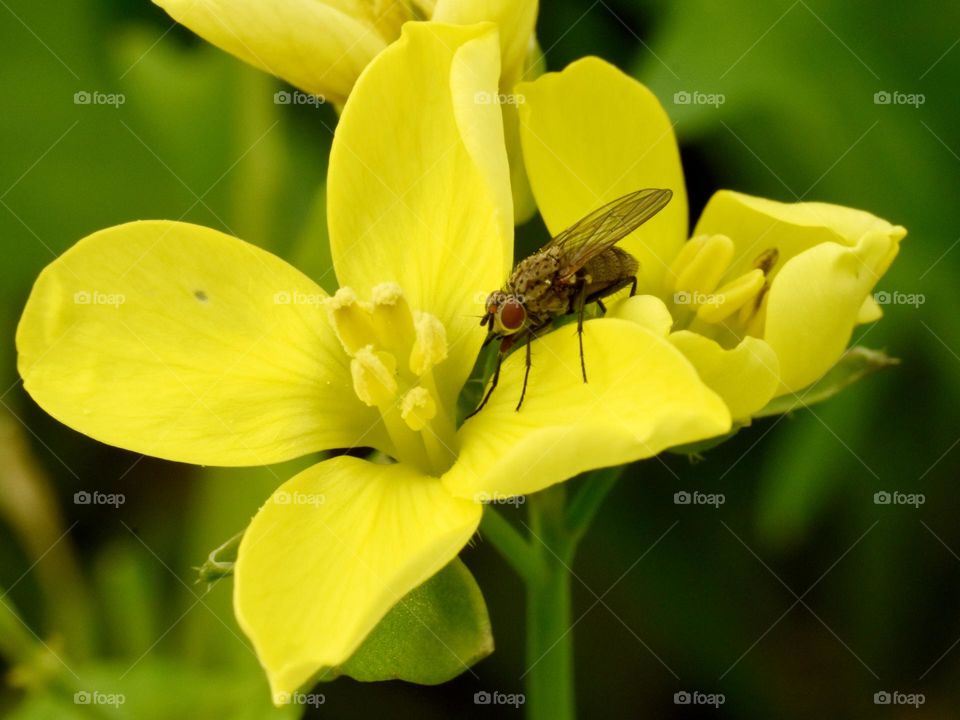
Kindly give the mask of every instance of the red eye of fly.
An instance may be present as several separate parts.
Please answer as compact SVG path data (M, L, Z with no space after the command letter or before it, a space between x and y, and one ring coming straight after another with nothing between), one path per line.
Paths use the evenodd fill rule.
M498 319L503 328L509 331L518 331L524 324L526 317L526 312L522 304L512 299L503 303L499 309L499 314Z

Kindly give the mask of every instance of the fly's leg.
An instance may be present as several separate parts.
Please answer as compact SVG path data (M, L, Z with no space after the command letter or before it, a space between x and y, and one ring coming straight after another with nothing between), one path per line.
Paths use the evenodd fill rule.
M505 352L502 348L498 351L495 369L491 382L491 386L486 393L481 402L472 412L465 416L464 421L475 415L485 406L497 385L499 380L500 371Z
M585 299L585 305L595 301L603 314L608 310L602 300L605 297L612 295L630 285L630 297L635 296L638 283L637 276L631 276L593 293Z
M583 382L587 384L587 378L583 345L583 333L584 311L588 301L586 297L586 283L584 282L581 286L576 300L578 317L577 327L579 346L580 357Z
M532 364L531 345L532 337L528 336L527 338L525 352L526 350L524 379L523 381L521 395L517 405L514 411L519 411L524 399L527 387L528 380Z

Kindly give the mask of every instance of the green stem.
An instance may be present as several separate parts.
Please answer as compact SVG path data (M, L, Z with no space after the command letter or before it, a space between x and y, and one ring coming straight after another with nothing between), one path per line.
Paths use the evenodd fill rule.
M523 676L526 684L526 706L528 720L574 720L575 710L571 577L574 558L578 544L587 531L602 503L622 473L623 468L609 468L586 474L579 482L579 487L568 506L566 485L559 484L528 497L529 519L529 540L491 506L485 508L480 530L525 581L527 590L527 606L526 671Z
M577 543L583 537L591 524L596 513L611 490L622 475L624 470L624 466L618 466L595 471L586 475L581 482L581 486L574 496L567 510L567 527Z
M527 584L526 696L528 719L533 720L572 720L575 714L573 663L573 636L571 622L571 565L576 544L566 525L566 488L561 484L529 497L530 529L535 547L543 562L544 572L541 578Z
M488 505L484 510L480 528L481 535L491 542L505 559L524 581L528 583L535 581L542 576L544 572L543 561L540 555L511 523L498 512L492 505Z

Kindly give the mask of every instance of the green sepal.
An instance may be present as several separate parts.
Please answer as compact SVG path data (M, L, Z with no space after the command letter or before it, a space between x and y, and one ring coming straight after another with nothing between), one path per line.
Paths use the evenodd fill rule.
M753 416L757 418L767 417L790 412L820 403L831 398L852 384L876 372L899 364L899 359L888 356L884 352L860 346L856 346L847 351L837 363L819 380L812 385L798 393L790 393L775 398Z
M233 575L235 565L240 542L245 532L241 531L210 552L205 562L198 569L198 582L212 583L225 577Z
M318 680L327 681L343 675L365 682L397 679L424 685L436 685L454 678L491 653L495 647L485 601L474 577L458 558L406 596L381 621L358 649L344 664L321 673Z

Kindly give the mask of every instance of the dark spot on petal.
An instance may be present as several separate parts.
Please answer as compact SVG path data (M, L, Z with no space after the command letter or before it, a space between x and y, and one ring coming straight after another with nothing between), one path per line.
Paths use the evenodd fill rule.
M198 301L203 302L208 302L208 297L204 291L200 290L195 290L194 295Z

